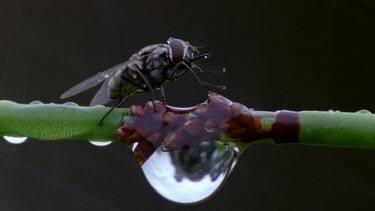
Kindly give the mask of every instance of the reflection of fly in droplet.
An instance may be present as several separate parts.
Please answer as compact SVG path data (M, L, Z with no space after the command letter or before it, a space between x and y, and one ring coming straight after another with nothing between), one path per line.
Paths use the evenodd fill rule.
M196 55L200 52L187 42L180 39L170 38L166 44L157 44L146 46L138 52L131 56L129 60L97 74L76 85L61 95L61 99L67 98L91 88L105 81L101 89L97 92L90 105L96 105L100 104L107 105L114 99L119 100L113 107L119 107L132 95L138 92L151 92L154 101L155 99L153 89L159 89L164 103L165 99L163 84L168 81L175 81L186 72L190 71L195 77L198 83L204 85L224 89L225 87L202 81L198 76L194 69L198 70L201 74L205 72L194 63L194 62L200 59L209 57L209 54ZM105 114L100 122L101 123L104 118L112 109Z
M157 149L146 162L142 165L142 169L146 177L149 182L157 192L167 199L179 203L194 203L206 199L219 189L235 165L238 155L238 151L235 147L228 145L223 145L217 142L203 142L201 145L192 147L186 150L167 152L162 151L161 148Z
M118 129L116 134L120 141L130 145L141 166L146 178L156 191L169 200L179 203L195 203L206 199L219 189L233 168L241 151L253 137L248 134L254 134L254 128L247 129L249 122L255 119L252 112L244 106L238 103L233 103L229 100L215 93L210 93L207 101L190 108L178 108L165 105L160 102L155 102L156 112L152 109L154 105L150 102L143 105L133 105L130 109L131 119ZM242 145L235 142L245 140Z

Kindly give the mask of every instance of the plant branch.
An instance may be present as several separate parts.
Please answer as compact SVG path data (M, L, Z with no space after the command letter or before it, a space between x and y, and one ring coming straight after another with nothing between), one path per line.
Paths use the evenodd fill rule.
M234 143L242 149L255 141L266 139L272 139L276 144L291 143L313 144L331 146L369 148L375 148L375 115L368 112L358 112L354 113L336 112L304 111L298 112L288 111L266 112L250 110L246 107L238 103L234 103L220 95L210 92L207 102L186 109L167 106L159 102L149 103L144 106L133 106L129 109L123 108L116 108L104 120L102 126L99 126L99 121L109 108L101 106L91 107L82 107L72 103L60 104L44 104L40 103L20 104L9 101L0 101L0 136L29 137L42 140L77 139L103 141L113 141L120 140L128 144L138 143L141 152L150 152L161 145L166 150L173 151L199 144L203 141L220 141L226 143Z
M122 125L129 114L128 109L120 108L115 110L108 115L101 126L98 125L99 121L103 115L110 109L102 106L92 107L85 107L79 106L73 103L59 104L44 104L40 103L20 104L10 101L0 101L0 136L29 137L44 140L73 139L79 139L103 141L116 141L115 131Z

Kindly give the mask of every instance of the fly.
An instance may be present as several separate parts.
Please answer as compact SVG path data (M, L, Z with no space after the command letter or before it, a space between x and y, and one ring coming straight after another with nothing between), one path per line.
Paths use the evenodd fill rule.
M143 92L151 92L153 101L155 101L154 89L160 90L162 101L166 103L163 84L168 81L175 81L187 72L191 72L194 76L199 84L225 90L224 86L214 84L201 80L194 69L198 70L201 74L205 73L201 68L194 63L198 60L210 57L210 54L200 54L196 47L192 46L189 42L179 39L173 38L169 38L166 44L155 44L147 46L131 56L129 60L115 66L97 74L81 82L68 90L61 95L60 99L64 99L78 94L96 86L103 82L105 82L92 100L90 105L107 104L113 100L118 100L116 104L103 116L98 125L100 125L108 114L116 107L120 106L131 96L136 93Z

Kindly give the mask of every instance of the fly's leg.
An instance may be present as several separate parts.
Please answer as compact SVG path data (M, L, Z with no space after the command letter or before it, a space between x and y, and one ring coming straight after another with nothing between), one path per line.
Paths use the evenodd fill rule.
M136 93L140 93L143 91L139 90L137 90L133 92L127 96L123 98L122 97L120 93L120 98L118 102L109 109L103 116L100 120L99 125L100 126L101 126L104 120L114 109L115 108L122 106L126 101L129 97ZM119 85L119 88L121 88L121 85Z
M160 92L163 103L166 104L166 99L163 85L160 85Z
M178 64L172 69L172 73L174 74L174 73L177 69L178 66L183 65L187 68L186 69L190 71L195 77L197 81L197 83L210 87L218 88L219 89L223 89L224 91L225 87L225 86L215 84L204 81L200 79L198 75L194 72L194 70L189 67L186 63L182 61ZM176 76L180 76L182 74L178 74L173 77L176 78ZM186 71L181 72L183 73Z
M134 69L139 75L145 83L146 85L149 89L152 95L152 99L153 99L152 103L154 108L154 111L156 111L156 107L154 101L155 103L155 95L152 87L147 79L142 73L140 68L139 68L136 64L132 66L135 67Z
M197 68L199 71L200 72L203 74L205 74L205 73L198 65L194 64L192 64L193 69L194 68Z
M202 54L190 60L191 64L192 62L192 67L195 68L197 68L200 73L205 74L205 73L198 65L194 64L194 62L203 58L206 59L210 57L211 55L207 53L206 54Z
M171 79L176 79L180 76L184 74L187 70L183 70L181 73L175 74L175 71L176 73L178 67L182 65L186 66L190 71L192 71L190 67L183 61L181 62L180 62L175 66L167 77ZM202 54L194 58L190 59L190 61L189 61L192 65L193 68L197 68L198 70L201 74L205 74L205 72L197 65L193 63L196 61L204 58L205 59L210 57L211 55L207 53L203 54Z
M179 73L174 75L173 78L177 78L175 79L179 78L179 77L187 72L187 70L183 70L183 71Z
M105 118L112 112L114 108L120 107L128 98L130 96L128 96L123 99L121 99L106 112L102 117L99 122L99 126L101 126Z
M121 83L118 83L118 88L119 98L118 102L109 109L102 117L99 122L99 126L101 126L104 120L113 110L113 109L118 107L122 105L127 99L130 95L125 97L123 102L121 91Z
M186 72L188 70L184 70L180 73L176 74L176 72L179 66L181 66L181 62L177 64L176 65L168 74L167 77L169 80L175 80L180 76Z

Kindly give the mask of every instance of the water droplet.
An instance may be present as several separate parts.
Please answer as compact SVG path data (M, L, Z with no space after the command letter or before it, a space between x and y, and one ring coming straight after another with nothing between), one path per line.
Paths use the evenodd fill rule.
M226 67L222 68L222 72L225 73L226 72L226 68L224 68Z
M187 204L201 201L209 197L219 189L232 170L240 153L239 149L243 150L249 143L241 141L258 135L246 131L242 125L258 117L255 112L249 112L247 107L238 103L234 103L227 99L213 92L209 92L209 97L206 102L190 108L177 108L165 105L160 102L154 102L155 110L148 102L144 105L133 105L129 111L132 117L131 121L126 121L124 125L116 131L116 136L127 145L131 145L134 153L141 166L146 178L156 191L170 201Z
M113 142L109 141L89 141L90 143L96 146L103 147L103 146L107 146Z
M109 76L107 73L104 77L104 78L108 78Z
M15 144L20 144L26 141L27 139L27 137L17 137L7 136L3 136L4 139L10 143Z
M71 106L80 106L76 103L72 102L67 102L62 105Z
M205 127L206 132L211 133L215 131L215 125L214 123L210 121L206 121L204 124L204 129Z
M195 146L185 150L168 152L162 151L160 146L142 166L142 169L148 181L157 192L167 199L179 203L194 203L205 199L217 191L228 176L233 168L237 160L238 150L234 147L230 145L224 145L218 142L202 142L199 146Z
M94 105L95 108L102 108L106 106L103 105Z
M363 109L358 111L355 113L367 114L371 114L371 112L369 110Z
M39 101L33 101L29 103L30 105L37 104L43 104L43 102Z
M329 110L328 111L328 112L333 113L335 111L331 109Z

